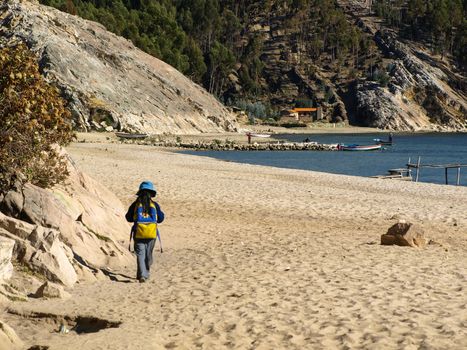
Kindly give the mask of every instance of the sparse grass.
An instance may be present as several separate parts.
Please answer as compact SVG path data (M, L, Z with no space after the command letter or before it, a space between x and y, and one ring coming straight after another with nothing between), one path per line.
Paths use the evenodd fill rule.
M106 236L100 234L91 229L83 223L82 223L84 227L86 227L87 230L94 235L100 240L106 242L113 242L112 239Z
M108 104L102 100L95 97L91 97L88 102L89 102L89 106L92 108L106 109L108 108Z
M103 241L106 242L112 242L112 241L109 237L101 235L97 233L92 231L93 230L90 230L98 239Z
M30 268L29 266L23 263L16 261L12 261L12 263L16 271L25 274L36 278L41 281L45 282L47 280L46 277Z

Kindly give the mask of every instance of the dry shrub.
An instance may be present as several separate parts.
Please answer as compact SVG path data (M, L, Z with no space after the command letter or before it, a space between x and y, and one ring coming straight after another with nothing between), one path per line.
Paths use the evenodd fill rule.
M0 193L4 193L11 189L17 180L27 181L44 188L49 187L65 179L68 174L65 159L59 155L57 145L66 145L72 140L74 136L71 126L71 114L65 107L65 101L60 97L57 89L46 83L39 71L37 58L25 45L21 44L13 48L1 48L0 53Z

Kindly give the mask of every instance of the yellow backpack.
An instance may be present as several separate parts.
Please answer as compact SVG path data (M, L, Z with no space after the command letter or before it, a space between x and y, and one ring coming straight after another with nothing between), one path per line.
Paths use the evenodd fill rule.
M155 204L152 202L150 202L150 208L149 213L144 213L143 207L141 203L139 203L135 206L134 219L134 237L138 239L152 239L157 237L157 212Z

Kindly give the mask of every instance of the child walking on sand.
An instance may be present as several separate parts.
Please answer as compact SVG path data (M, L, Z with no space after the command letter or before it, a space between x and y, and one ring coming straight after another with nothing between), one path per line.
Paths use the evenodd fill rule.
M140 184L137 194L137 199L132 203L127 212L125 217L128 222L133 222L132 233L134 240L134 248L137 258L137 280L142 283L148 280L153 259L152 255L158 234L157 224L163 222L164 218L164 214L161 209L158 203L153 200L157 193L153 183L149 181L145 181Z

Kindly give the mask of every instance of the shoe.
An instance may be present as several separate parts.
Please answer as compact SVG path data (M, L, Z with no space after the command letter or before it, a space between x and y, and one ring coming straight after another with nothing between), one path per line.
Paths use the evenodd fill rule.
M142 277L140 278L139 279L140 284L141 283L145 283L146 282L146 278Z

